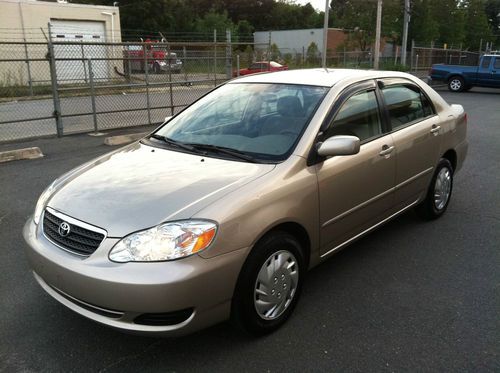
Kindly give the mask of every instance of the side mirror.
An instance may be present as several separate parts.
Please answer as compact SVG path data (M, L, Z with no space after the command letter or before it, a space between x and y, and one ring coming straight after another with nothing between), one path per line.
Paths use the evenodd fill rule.
M325 157L331 156L342 155L353 155L358 153L360 149L360 139L355 136L340 135L331 137L326 140L318 145L317 150L318 155Z
M171 116L166 116L163 123L165 123L171 119L173 117Z

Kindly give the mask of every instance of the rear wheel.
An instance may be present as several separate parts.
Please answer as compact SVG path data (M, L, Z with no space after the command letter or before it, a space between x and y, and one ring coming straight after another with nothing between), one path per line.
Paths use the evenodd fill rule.
M236 326L253 335L262 335L270 333L279 328L290 316L298 300L305 274L305 263L301 246L293 236L284 232L277 232L271 234L258 243L250 254L245 263L239 277L232 303L231 319Z
M439 162L437 166L427 193L426 198L416 209L417 213L423 218L429 220L437 219L446 211L451 197L453 186L453 169L449 160L442 158Z
M458 76L453 76L455 77L451 77L448 82L448 89L453 92L460 92L464 90L465 88L465 84L464 79Z
M161 72L161 68L159 64L157 63L155 63L153 69L154 69L154 73L157 74L161 74L162 70Z

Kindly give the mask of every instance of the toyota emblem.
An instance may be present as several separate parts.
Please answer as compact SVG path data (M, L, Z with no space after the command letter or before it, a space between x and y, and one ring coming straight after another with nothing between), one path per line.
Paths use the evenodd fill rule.
M65 237L69 235L71 228L70 230L70 225L66 222L64 221L59 225L58 232L61 235L59 236Z

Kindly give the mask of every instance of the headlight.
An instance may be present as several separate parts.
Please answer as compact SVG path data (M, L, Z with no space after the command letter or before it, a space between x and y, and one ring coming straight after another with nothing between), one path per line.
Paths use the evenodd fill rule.
M41 216L48 200L51 196L54 191L54 183L51 184L51 185L44 190L40 196L36 205L35 210L33 217L34 223L38 225Z
M112 249L109 254L109 259L116 262L149 261L163 261L172 260L188 256L206 249L212 242L216 232L217 227L215 223L207 221L197 220L188 220L163 224L144 231L134 233L120 240Z

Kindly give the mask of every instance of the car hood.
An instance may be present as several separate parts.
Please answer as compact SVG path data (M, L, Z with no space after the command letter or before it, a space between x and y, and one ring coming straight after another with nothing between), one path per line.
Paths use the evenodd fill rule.
M188 219L195 213L226 194L271 171L276 166L268 164L258 164L206 157L151 147L140 143L136 143L97 159L67 174L57 181L55 191L47 205L76 219L105 229L110 237L122 237L135 231L151 227L169 220Z

